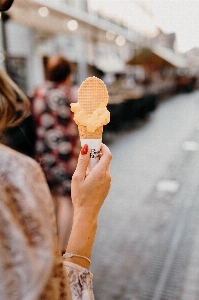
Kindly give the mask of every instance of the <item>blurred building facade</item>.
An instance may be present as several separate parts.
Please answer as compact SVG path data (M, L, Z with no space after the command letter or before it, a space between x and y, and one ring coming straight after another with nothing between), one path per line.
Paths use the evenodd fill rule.
M4 57L6 57L6 66L10 74L21 87L26 92L31 90L45 79L44 59L54 53L60 53L64 55L74 63L75 69L74 81L79 84L88 76L92 75L96 72L109 73L113 72L117 73L124 72L125 67L125 63L133 54L135 49L140 45L145 45L149 44L154 40L142 35L126 25L119 23L105 16L89 7L89 1L83 0L59 0L55 1L37 0L15 0L14 4L10 10L5 14L1 16L0 61L1 66L5 65ZM174 37L167 36L162 33L154 41L157 43L164 41L164 46L172 45Z
M173 49L175 48L175 43L176 37L175 33L166 34L164 33L160 30L159 34L154 38L151 41L151 42L159 45L166 48Z

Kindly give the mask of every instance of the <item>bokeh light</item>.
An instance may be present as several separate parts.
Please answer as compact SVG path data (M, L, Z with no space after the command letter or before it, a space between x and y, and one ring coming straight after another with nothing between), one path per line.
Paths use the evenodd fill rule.
M49 15L49 11L47 7L40 7L38 11L39 15L42 17L47 17Z
M77 30L78 26L78 22L75 20L70 20L69 22L68 20L67 26L69 30L73 31Z
M110 30L106 32L106 37L108 40L112 40L111 41L115 39L115 32Z
M124 45L126 41L124 37L122 36L118 36L116 39L116 44L119 46L123 46Z

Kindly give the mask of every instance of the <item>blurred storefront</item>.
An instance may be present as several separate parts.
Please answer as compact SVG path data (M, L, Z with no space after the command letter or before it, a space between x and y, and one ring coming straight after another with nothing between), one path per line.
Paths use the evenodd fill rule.
M45 79L45 62L47 57L55 53L60 53L67 57L73 63L75 72L73 78L74 83L78 85L89 76L96 76L103 79L109 90L109 107L112 112L112 121L111 125L114 129L118 123L118 118L122 120L123 111L130 121L139 116L144 117L149 112L155 109L158 97L165 94L176 92L176 85L179 89L184 88L188 68L186 58L174 53L175 34L166 35L153 25L151 17L146 8L137 1L132 1L134 18L128 19L114 16L115 10L109 17L104 10L97 9L90 4L95 2L88 0L59 0L55 1L37 0L15 0L14 4L7 14L3 14L0 22L2 33L0 40L0 64L5 66L12 77L25 92L29 92ZM135 23L137 14L138 21L143 20L140 29ZM142 28L143 23L149 24L147 29Z
M89 66L93 66L104 73L109 72L119 72L123 70L127 58L132 54L132 50L138 41L145 40L139 34L119 25L112 21L101 17L95 12L89 11L87 1L70 1L20 0L16 0L8 13L3 15L7 17L5 23L2 17L1 21L6 37L6 50L5 47L5 41L0 40L0 44L1 56L0 61L2 66L4 64L3 57L4 55L10 63L5 62L9 72L14 78L21 77L18 81L23 89L28 90L33 88L44 79L45 75L43 63L43 58L54 53L61 53L70 59L76 66L76 73L73 80L78 84L89 75Z

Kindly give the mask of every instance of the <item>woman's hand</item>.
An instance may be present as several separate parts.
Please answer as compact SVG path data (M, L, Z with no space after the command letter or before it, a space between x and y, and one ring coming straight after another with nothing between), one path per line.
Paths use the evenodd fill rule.
M110 162L112 158L112 154L106 145L102 144L101 149L102 155L99 161L88 174L86 173L89 162L90 156L89 150L86 144L83 148L80 154L78 161L77 167L72 179L72 187L71 185L72 193L72 198L74 209L82 210L86 213L87 212L92 215L98 215L100 209L109 191L111 182L111 177L109 168Z
M90 155L87 145L83 147L79 156L77 167L72 179L72 183L71 187L72 193L72 199L74 207L74 213L73 224L71 233L66 251L67 253L71 253L83 256L88 259L76 256L64 259L66 260L81 265L82 267L89 268L89 261L91 254L97 227L98 214L103 203L110 189L111 179L109 167L112 156L108 148L102 143L101 149L102 155L99 161L87 175L87 168L89 163Z

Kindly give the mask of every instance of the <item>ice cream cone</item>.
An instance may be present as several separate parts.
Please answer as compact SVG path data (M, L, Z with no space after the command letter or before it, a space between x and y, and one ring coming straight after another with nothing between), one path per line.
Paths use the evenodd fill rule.
M91 158L90 169L98 162L101 143L102 141L103 125L107 124L110 120L110 114L106 108L108 101L108 92L105 85L102 80L94 76L92 77L88 77L81 85L78 91L78 104L71 104L71 109L75 114L74 119L78 126L79 133L82 147L86 143L89 147L91 154Z
M96 131L92 133L88 132L86 126L80 125L78 125L78 128L80 139L102 139L103 127L103 126L100 127L95 130Z

